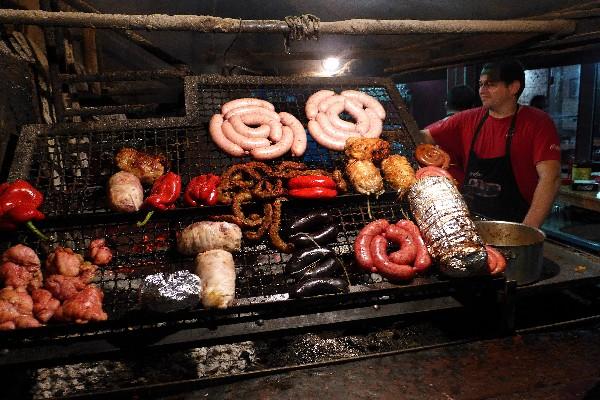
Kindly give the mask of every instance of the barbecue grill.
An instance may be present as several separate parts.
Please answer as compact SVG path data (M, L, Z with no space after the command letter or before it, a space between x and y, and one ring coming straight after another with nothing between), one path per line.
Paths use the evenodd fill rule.
M116 170L113 159L119 148L126 147L165 154L172 170L182 175L184 185L195 175L222 172L232 164L250 160L227 157L211 141L207 132L209 119L227 101L241 97L256 97L272 102L277 110L292 113L306 126L304 106L309 95L320 89L364 91L377 98L387 110L383 137L391 142L392 152L407 156L413 164L415 124L391 81L383 79L313 78L293 79L242 77L199 76L185 78L186 117L176 118L28 126L23 129L8 179L25 178L45 193L46 199L42 209L49 217L38 226L53 239L50 245L39 241L23 231L2 238L4 249L19 242L28 245L44 258L53 244L68 246L81 253L94 238L105 237L115 256L108 266L100 269L94 282L105 292L104 307L109 316L108 321L82 325L53 323L41 328L0 332L4 352L0 359L0 366L52 365L63 362L125 354L132 349L143 350L215 345L316 329L404 314L415 314L447 308L449 296L466 305L484 302L487 314L496 315L504 331L512 329L516 284L501 278L477 278L455 281L443 279L433 272L405 284L391 283L375 274L365 273L355 266L352 245L359 230L371 220L382 218L392 221L404 218L410 212L393 191L388 191L376 200L355 194L342 195L326 203L310 203L290 200L283 203L282 227L310 211L328 210L341 229L332 249L343 262L350 289L349 293L290 300L288 290L293 281L282 272L290 256L274 249L266 239L256 242L245 242L241 251L234 254L236 270L236 302L226 310L193 309L163 314L151 313L140 308L138 301L138 288L144 276L161 271L166 272L193 268L193 258L181 256L174 251L177 233L190 223L206 219L209 215L228 213L225 207L186 208L180 203L176 210L156 214L142 229L135 226L141 215L115 213L106 207L105 189L108 179ZM301 160L311 168L340 169L344 162L343 155L322 148L309 138L308 150Z

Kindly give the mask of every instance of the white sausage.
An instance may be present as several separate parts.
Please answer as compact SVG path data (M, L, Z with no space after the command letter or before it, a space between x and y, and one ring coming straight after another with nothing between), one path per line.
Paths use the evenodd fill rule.
M378 117L382 120L384 120L386 116L385 110L379 101L373 97L365 93L359 91L353 90L346 90L340 93L343 96L357 100L362 104L364 108L372 108Z
M220 148L231 156L240 157L245 154L244 149L227 139L224 135L222 130L223 120L223 116L220 114L214 114L211 118L209 125L209 131L212 139L215 144Z
M356 130L363 136L369 129L369 125L370 123L369 118L363 109L361 104L351 99L346 99L345 104L345 110L355 119L356 123Z
M236 115L228 120L236 131L242 135L249 137L268 138L270 129L266 122L262 123L263 118L266 121L270 120L269 118L260 114L245 114L241 115ZM261 125L256 128L251 127L248 125ZM256 121L262 121L260 122L254 122Z
M365 111L368 117L370 122L369 130L362 136L368 138L377 138L381 135L383 128L383 122L375 113L371 108L367 108Z
M334 95L336 96L332 96L325 99L319 103L318 108L319 112L323 112L323 113L327 112L328 109L335 104L339 103L343 103L345 102L345 98L344 97L339 95Z
M264 108L256 106L247 106L243 107L239 107L232 110L225 114L224 119L228 120L235 115L252 114L260 114L265 115L275 120L279 121L279 115L274 111Z
M293 115L286 112L279 112L282 124L291 128L293 133L293 142L291 148L292 156L297 157L303 155L306 150L307 144L307 139L306 132L304 128L298 119Z
M335 128L331 123L327 115L327 114L319 112L316 118L316 120L325 134L334 138L346 141L345 140L349 137L355 136L357 137L361 135L353 130L353 132L339 129Z
M228 121L224 121L222 125L222 130L224 135L226 139L239 146L245 150L250 150L254 149L258 147L262 147L269 146L271 142L267 139L258 137L259 138L244 136L237 132L233 127Z
M268 160L280 157L281 156L290 150L294 137L291 128L285 126L282 130L283 132L281 140L275 144L267 147L262 147L253 149L250 153L253 158L260 160Z
M352 132L356 132L356 125L355 123L343 120L339 116L340 113L344 112L345 108L345 102L343 103L336 103L329 107L326 113L332 126L338 129L347 131Z
M308 129L311 135L317 143L326 148L336 151L340 151L344 150L345 144L345 139L334 138L326 134L322 129L319 123L315 120L309 120L308 125Z
M267 101L261 99L251 98L241 98L234 100L230 101L224 104L221 109L221 113L224 115L230 111L236 108L248 106L256 106L260 107L274 111L275 109L274 105Z
M269 134L269 139L270 141L275 143L280 141L282 137L282 126L281 122L274 120L270 120L272 121L269 121L268 125L270 129Z
M308 99L305 106L305 112L308 119L313 119L316 117L318 110L318 106L321 101L328 97L335 95L335 92L328 90L320 90L311 95Z
M195 261L195 272L200 278L202 287L201 294L201 299L202 303L205 308L227 308L233 301L235 297L235 278L236 278L234 261L231 253L223 250L210 250L197 255Z

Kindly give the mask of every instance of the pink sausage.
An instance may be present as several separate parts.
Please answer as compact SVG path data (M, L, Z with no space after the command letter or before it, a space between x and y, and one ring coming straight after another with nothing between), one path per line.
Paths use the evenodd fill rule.
M209 125L209 132L214 143L220 148L228 154L232 156L239 157L243 156L246 152L240 146L232 142L224 136L222 128L223 122L223 116L220 114L214 114L211 118Z
M336 151L343 151L345 146L345 139L341 139L332 137L326 134L323 130L318 122L311 118L308 123L308 128L309 132L315 141L322 146L328 149Z
M356 122L356 129L362 136L368 132L370 125L369 117L363 109L361 104L351 99L345 99L345 110L353 117Z
M294 139L292 144L291 149L292 156L297 157L303 155L306 150L307 145L307 141L306 132L304 128L298 119L291 114L284 112L279 113L281 120L282 124L291 128L294 136Z
M375 113L371 108L366 108L365 112L369 119L369 128L367 132L363 136L367 138L377 138L381 135L383 128L383 122Z
M270 145L270 141L265 138L256 138L244 136L237 132L233 127L228 121L224 121L222 125L222 131L224 135L228 140L246 150L252 150L259 147L265 147Z
M316 120L319 124L324 132L331 137L345 141L347 138L355 136L361 136L356 132L352 132L335 128L331 123L326 113L319 112L317 115Z
M258 138L268 138L270 129L266 122L263 125L262 120L269 121L269 118L261 114L244 114L242 115L235 115L228 120L237 132L244 136ZM261 125L256 128L251 127L247 125Z
M318 106L321 101L326 98L335 95L335 92L328 90L320 90L309 97L306 103L305 107L305 111L306 115L309 120L315 118L318 112Z
M233 100L223 104L221 111L223 115L227 114L230 111L236 108L250 106L256 106L264 108L269 110L274 111L275 109L274 105L267 101L261 99L251 98L242 98Z
M408 280L413 278L415 274L415 269L409 265L403 264L396 264L389 259L387 255L387 239L381 235L377 235L371 240L370 248L374 266L377 270L377 272L391 280Z
M388 259L397 264L404 264L411 265L414 263L417 253L417 246L411 233L395 225L390 225L384 234L387 239L399 245L400 249L390 254Z
M326 113L332 126L338 129L343 130L350 132L356 132L356 125L355 123L343 120L339 116L340 113L344 112L345 108L345 102L343 103L335 103L328 109Z
M269 117L278 121L279 121L279 115L274 111L264 108L257 106L247 106L243 107L239 107L232 110L225 114L224 119L228 120L235 115L252 114L261 114Z
M385 110L379 101L373 97L365 93L359 91L353 90L346 90L340 93L343 96L357 100L361 103L364 108L371 108L375 113L381 120L385 120L386 114Z
M256 148L250 151L253 158L260 160L268 160L280 157L288 151L290 150L293 140L293 133L290 127L284 126L282 130L283 132L281 140L275 144L265 147Z
M368 224L359 231L354 243L354 248L355 258L359 266L369 272L376 272L373 265L373 259L371 255L370 245L372 240L376 235L380 235L389 225L388 221L384 219L379 219Z
M272 121L269 121L268 125L270 129L269 134L269 140L274 143L279 142L282 138L282 126L281 122L274 120L270 120Z
M414 266L417 271L423 271L430 267L432 263L432 260L427 248L422 237L419 229L412 221L408 220L401 220L396 223L396 226L402 228L411 233L415 242L417 246L417 252L415 261Z
M318 108L319 112L321 112L326 113L332 105L339 103L343 104L345 100L343 96L338 95L334 95L323 100L319 103Z

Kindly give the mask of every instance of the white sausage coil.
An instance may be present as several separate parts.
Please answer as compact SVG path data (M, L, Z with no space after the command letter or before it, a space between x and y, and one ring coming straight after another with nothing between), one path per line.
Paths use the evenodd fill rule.
M359 137L376 138L381 135L386 114L385 110L379 101L373 97L363 92L352 90L342 91L340 95L330 90L322 90L311 95L307 101L305 108L306 115L309 120L308 129L314 140L322 146L335 151L343 151L346 139L350 137ZM346 113L351 116L354 122L344 120L340 118L340 113Z
M286 112L277 113L273 104L265 100L250 98L241 98L223 104L220 114L214 114L210 121L209 130L213 142L222 150L233 157L241 157L249 155L256 159L263 160L278 158L291 151L293 157L298 157L304 154L307 144L306 131L297 118Z

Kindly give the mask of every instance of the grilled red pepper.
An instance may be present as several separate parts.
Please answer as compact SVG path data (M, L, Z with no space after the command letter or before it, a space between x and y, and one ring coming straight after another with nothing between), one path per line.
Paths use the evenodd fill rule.
M32 220L41 220L45 218L44 214L38 210L44 199L43 195L29 183L23 180L18 179L10 183L6 182L0 185L0 230L13 230L17 229L18 225L25 223L30 230L43 240L49 239L39 231L33 224Z
M291 197L306 199L326 199L333 198L337 196L337 190L333 189L321 187L311 187L313 188L308 188L290 189L288 193Z
M302 175L289 179L288 184L289 189L288 193L290 197L306 199L327 199L337 197L336 185L335 181L328 176L320 175Z
M220 182L220 177L212 174L207 174L195 177L188 183L183 198L185 204L191 207L206 205L211 206L215 205L217 202L217 187Z
M334 180L327 176L321 175L302 175L289 179L288 184L288 189L297 189L315 187L321 187L333 189L336 189L336 184Z
M181 177L173 172L168 172L157 179L154 183L149 196L148 196L144 202L144 206L152 210L147 215L143 221L137 223L138 226L143 226L148 222L154 211L164 211L170 209L175 208L175 204L181 192Z

